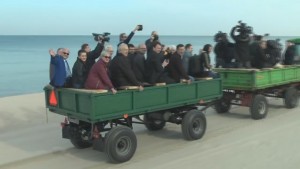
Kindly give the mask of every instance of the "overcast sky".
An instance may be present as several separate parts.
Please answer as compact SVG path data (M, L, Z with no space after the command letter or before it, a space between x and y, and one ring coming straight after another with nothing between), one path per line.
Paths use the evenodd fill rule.
M156 30L162 35L205 35L212 36L219 30L228 33L233 26L236 25L238 20L242 20L254 28L254 32L258 34L268 33L274 36L300 36L300 0L250 0L246 1L242 0L85 0L1 0L0 3L0 35L90 35L91 32L101 32L108 31L115 35L121 32L129 32L138 24L144 25L144 30L136 35L149 35L152 30Z

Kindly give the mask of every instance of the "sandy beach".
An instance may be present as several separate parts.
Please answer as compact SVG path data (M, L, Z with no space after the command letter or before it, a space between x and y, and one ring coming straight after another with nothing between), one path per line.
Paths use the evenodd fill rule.
M228 114L217 114L214 110L210 108L205 112L208 124L206 133L201 140L191 141L187 141L183 139L180 125L168 124L162 131L150 132L142 125L135 125L134 130L136 134L138 142L137 151L131 160L125 163L119 164L109 164L104 153L95 151L90 148L82 150L75 149L69 141L61 138L61 132L60 123L65 117L49 112L46 117L46 112L43 93L34 94L6 97L0 98L0 169L61 169L65 168L80 169L102 169L106 168L139 169L166 169L170 168L174 169L181 168L194 169L281 169L298 169L300 165L300 134L300 108L286 109L283 105L282 99L268 99L270 108L266 119L258 120L251 120L248 108L242 107L233 107Z

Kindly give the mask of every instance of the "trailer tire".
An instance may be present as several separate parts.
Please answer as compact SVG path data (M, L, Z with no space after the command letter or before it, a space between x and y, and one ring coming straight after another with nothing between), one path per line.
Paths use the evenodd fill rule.
M290 109L293 108L297 107L299 103L299 94L296 88L292 87L289 87L285 92L284 97L284 101L285 107Z
M144 123L147 129L151 131L155 131L163 129L166 123L165 121L151 118L150 114L145 114L144 117Z
M183 118L181 127L183 136L187 140L196 140L202 138L205 133L206 129L206 119L203 113L198 110L190 110Z
M75 147L79 149L81 149L88 148L92 146L92 143L87 140L83 140L83 139L78 126L72 125L70 127L70 140L71 142L74 146Z
M217 112L217 113L221 114L226 113L230 110L231 107L230 100L227 100L223 98L219 100L218 100L214 106L214 107Z
M252 119L258 120L259 119L265 118L268 112L268 105L267 100L264 95L259 94L257 95L255 95L250 106L250 111Z
M105 152L111 162L116 163L126 162L132 158L136 150L137 145L137 141L136 137L134 133L129 127L123 126L118 126L113 128L106 134L105 139Z

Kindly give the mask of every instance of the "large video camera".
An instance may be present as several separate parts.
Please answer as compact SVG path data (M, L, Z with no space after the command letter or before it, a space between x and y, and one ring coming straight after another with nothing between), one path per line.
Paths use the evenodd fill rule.
M238 21L239 25L237 27L236 31L240 33L242 35L247 35L252 34L253 30L253 28L249 26L245 25L247 24L242 22L243 21Z
M102 40L104 42L109 42L110 40L110 36L109 38L110 33L106 32L102 33L104 34L94 33L91 34L94 36L94 40L97 41Z

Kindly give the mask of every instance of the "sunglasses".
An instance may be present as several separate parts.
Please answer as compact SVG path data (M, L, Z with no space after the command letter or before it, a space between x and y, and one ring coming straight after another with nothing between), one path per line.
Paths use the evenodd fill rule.
M69 53L63 52L63 54L69 55Z
M111 59L111 57L109 56L103 56L107 59Z

